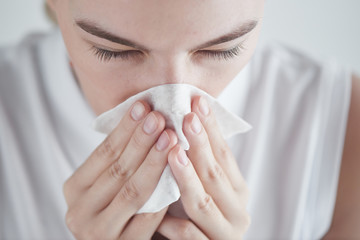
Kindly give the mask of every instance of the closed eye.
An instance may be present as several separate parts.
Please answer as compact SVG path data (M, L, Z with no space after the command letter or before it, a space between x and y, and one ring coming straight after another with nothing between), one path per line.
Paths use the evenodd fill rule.
M129 60L132 58L138 58L143 56L143 54L141 51L135 50L116 51L112 51L99 48L95 47L92 47L92 49L94 53L95 56L99 58L100 61L107 62L113 59L119 58L120 59L125 60Z
M113 59L130 60L136 59L140 58L144 56L144 53L138 50L113 51L102 49L94 46L91 48L94 54L99 60L103 62L107 62ZM229 60L235 57L240 55L245 49L243 45L241 44L240 44L229 50L199 50L193 53L196 55L199 55L203 57L206 57L210 59L219 60Z
M195 54L199 54L203 56L218 60L229 60L235 57L240 55L245 49L243 45L241 44L238 45L231 49L223 51L224 50L199 50L195 52Z

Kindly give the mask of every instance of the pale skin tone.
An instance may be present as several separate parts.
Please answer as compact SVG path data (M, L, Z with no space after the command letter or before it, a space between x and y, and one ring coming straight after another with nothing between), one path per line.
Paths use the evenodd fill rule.
M152 111L146 102L135 103L116 128L63 186L69 209L66 218L68 227L77 239L149 239L157 231L170 239L228 239L236 237L241 238L251 222L245 209L248 196L247 188L235 160L220 133L211 110L203 98L195 97L192 101L192 112L185 117L183 129L191 147L186 154L177 143L177 137L173 131L164 127L164 119L159 113ZM172 83L188 83L202 89L216 97L250 59L255 48L263 13L264 0L196 1L184 1L146 0L132 1L112 0L104 2L99 0L90 1L82 0L47 0L55 13L67 47L72 66L84 95L95 113L99 114L115 106L134 94L157 85ZM334 223L327 237L349 234L353 236L359 233L355 226L360 216L359 206L352 213L353 218L342 220L341 216L347 211L353 198L359 199L360 194L348 189L348 182L343 176L351 173L351 169L360 168L358 149L351 143L360 138L360 133L355 123L360 114L359 84L354 84L349 126L343 162L342 177L339 186L340 190L335 212ZM166 163L170 165L181 191L181 201L190 220L178 219L167 214L166 209L154 214L135 214L154 190Z

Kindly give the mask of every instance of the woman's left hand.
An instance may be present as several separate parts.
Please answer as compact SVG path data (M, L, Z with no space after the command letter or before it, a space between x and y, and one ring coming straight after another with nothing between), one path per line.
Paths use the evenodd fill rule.
M246 210L248 195L248 190L245 182L239 170L235 160L218 127L214 116L205 99L201 97L195 97L192 103L192 112L185 117L183 126L184 132L190 144L190 148L186 155L182 148L178 145L169 153L168 160L179 187L181 194L181 200L185 211L189 217L189 220L181 219L166 215L157 231L169 239L242 239L242 238L250 223L250 218Z

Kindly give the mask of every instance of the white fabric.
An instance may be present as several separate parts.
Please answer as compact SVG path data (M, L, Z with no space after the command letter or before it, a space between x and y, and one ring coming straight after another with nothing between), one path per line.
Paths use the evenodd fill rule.
M150 88L131 97L122 103L97 117L94 122L94 129L103 133L108 134L116 127L124 115L135 102L139 100L143 100L149 103L152 109L161 113L165 119L165 126L174 130L178 137L179 144L183 147L184 150L189 150L190 146L183 132L183 120L185 115L191 112L191 99L195 96L201 96L205 98L217 119L218 124L223 136L227 138L237 133L243 133L251 129L251 126L242 119L228 111L213 97L200 89L187 84L167 84ZM156 187L153 193L147 202L139 209L137 213L148 213L157 212L176 201L180 198L180 191L168 164L164 170Z
M251 192L248 210L253 220L245 239L320 239L329 227L334 207L349 104L351 86L350 73L331 61L321 62L279 45L270 45L259 49L250 63L221 94L219 101L230 110L250 123L253 128L250 132L232 137L228 141ZM65 181L105 137L94 131L90 126L95 117L81 93L71 73L60 34L57 32L48 36L31 36L15 47L0 51L0 239L72 239L65 225L64 218L67 208L62 192L62 186Z

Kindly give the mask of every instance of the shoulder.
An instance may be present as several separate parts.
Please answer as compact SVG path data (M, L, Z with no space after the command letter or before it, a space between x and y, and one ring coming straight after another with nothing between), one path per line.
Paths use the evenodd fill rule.
M325 239L342 239L347 238L356 239L360 238L360 230L358 226L360 219L360 177L359 173L360 165L360 150L359 146L360 138L360 130L359 126L360 120L360 77L353 75L352 80L352 87L351 100L346 135L340 174L339 184L338 186L337 197L333 219L331 227L328 233L325 237Z
M299 198L283 199L294 206L301 207L301 214L294 213L293 219L299 217L298 222L304 222L302 230L316 238L323 235L330 226L335 202L339 171L341 163L351 95L351 71L334 60L321 58L280 44L271 44L261 48L255 54L249 65L250 74L247 81L246 90L250 86L245 99L246 105L244 118L253 125L253 130L249 134L248 141L253 143L254 148L250 150L248 143L246 151L261 152L264 157L263 167L270 161L273 168L267 168L266 172L274 171L288 183L288 187L278 187L277 191L287 194L293 192ZM287 169L282 173L276 172L278 169Z
M291 46L278 42L269 42L258 47L254 55L257 62L257 64L261 64L262 66L266 66L270 64L278 63L282 63L282 64L286 63L286 66L296 69L308 69L321 65L322 61L318 58L295 47Z
M326 121L334 112L339 116L335 116L335 120L331 120L330 124L343 121L343 116L347 114L351 88L351 71L347 68L338 63L335 59L326 59L312 55L288 46L277 43L272 43L259 47L249 65L250 73L249 82L249 86L252 98L257 98L261 101L271 101L274 109L281 107L278 113L280 117L282 113L292 112L295 107L299 111L306 111L307 115L320 118L312 123ZM336 113L342 109L341 114ZM313 121L305 121L309 123Z
M250 84L253 89L264 89L267 93L271 92L271 96L279 94L281 102L285 98L291 98L297 96L299 101L305 98L312 101L322 101L329 97L328 94L337 95L343 94L345 98L350 94L351 80L351 71L340 64L334 59L327 59L320 56L316 56L288 46L278 43L271 43L260 47L255 53L250 65L251 77L251 82Z
M315 56L313 56L296 48L279 43L273 42L260 46L256 51L252 60L252 66L253 70L263 70L261 71L256 71L264 77L264 73L266 78L277 77L278 81L288 81L292 83L297 83L300 79L304 81L310 79L315 79L324 68L326 68L329 63Z

